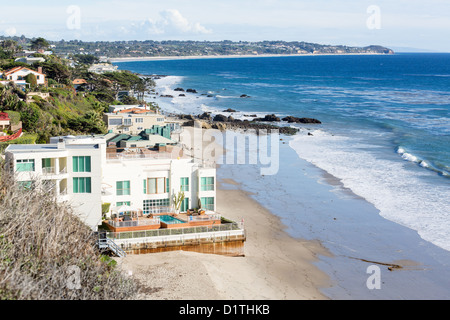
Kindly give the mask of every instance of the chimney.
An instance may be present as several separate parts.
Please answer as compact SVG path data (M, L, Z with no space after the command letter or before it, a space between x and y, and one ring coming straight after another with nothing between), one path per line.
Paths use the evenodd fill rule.
M65 149L65 142L63 138L59 138L57 145L57 149Z
M41 66L39 67L38 68L38 72L42 74L43 72L43 70Z

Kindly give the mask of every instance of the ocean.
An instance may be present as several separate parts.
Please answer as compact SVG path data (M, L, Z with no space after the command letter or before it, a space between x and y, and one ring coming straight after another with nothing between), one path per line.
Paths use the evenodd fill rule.
M301 128L298 134L280 139L280 172L270 177L262 177L254 166L223 165L218 172L218 177L235 179L260 202L278 215L288 227L288 232L295 237L320 240L335 254L346 259L322 260L321 267L331 273L339 284L326 294L336 298L366 297L386 298L386 291L379 295L359 289L366 275L362 271L358 284L347 283L356 269L348 268L348 257L358 253L360 258L366 247L372 247L372 255L362 257L369 260L389 257L396 261L413 257L435 267L436 273L431 279L414 281L419 284L440 298L449 296L448 270L450 256L450 54L430 53L401 53L392 55L343 55L166 60L115 63L123 70L129 70L144 75L166 75L156 82L158 95L172 95L173 99L149 95L148 99L157 102L165 113L200 114L204 112L219 113L242 119L250 119L267 115L306 117L319 119L323 124L281 124ZM422 298L420 291L415 296L409 293L408 276L391 279L390 297ZM176 87L196 89L196 93L174 91ZM339 226L334 222L348 219L348 224ZM359 240L357 233L367 235L367 240ZM394 249L388 241L395 241L398 247ZM237 111L232 113L223 112L229 108ZM336 272L340 260L343 266Z

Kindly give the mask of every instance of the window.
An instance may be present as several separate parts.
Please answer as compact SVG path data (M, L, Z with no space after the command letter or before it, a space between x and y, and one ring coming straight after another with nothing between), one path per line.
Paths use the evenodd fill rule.
M117 181L116 184L116 195L130 195L130 181Z
M201 200L201 207L204 209L213 211L214 209L214 197L202 197Z
M81 177L77 178L73 178L73 193L91 193L91 178L89 177Z
M25 189L28 190L32 189L34 186L34 182L32 181L18 181L18 184L19 188Z
M182 202L181 204L180 211L181 212L186 212L189 208L189 198L185 198Z
M131 202L130 201L127 201L123 202L116 202L116 207L118 207L118 208L124 205L126 205L131 206Z
M185 191L188 192L189 190L189 179L188 177L185 177L181 178L181 191Z
M52 163L51 158L45 158L43 159L42 160L42 167L43 173L54 173L54 168L52 168Z
M143 123L143 118L135 118L135 122L138 123Z
M91 157L89 156L74 156L73 159L73 172L91 172Z
M118 125L122 125L122 119L117 119L118 118L114 119L109 119L109 125L114 126Z
M157 122L163 122L164 120L164 118L157 118Z
M170 200L168 199L157 199L153 200L144 200L143 203L143 210L144 214L155 213L160 213L164 212L165 208L170 206Z
M35 160L33 159L24 159L22 160L17 160L16 163L16 170L19 172L26 172L35 171Z
M144 179L144 193L149 194L159 194L168 192L169 188L169 179L165 178L150 178L145 181Z
M214 189L214 177L202 177L201 180L201 191L213 191Z
M123 119L124 126L125 125L131 125L132 124L131 121L133 119Z

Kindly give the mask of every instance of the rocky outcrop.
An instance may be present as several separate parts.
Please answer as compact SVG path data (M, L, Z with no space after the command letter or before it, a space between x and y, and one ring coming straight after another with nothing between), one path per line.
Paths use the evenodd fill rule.
M202 120L212 121L212 118L210 113L209 112L205 112L197 117Z
M192 93L196 93L198 92L194 89L187 89L186 92Z
M225 110L222 111L225 112L230 112L228 113L238 112L236 110L229 108Z
M278 117L274 114L270 114L272 115L267 115L263 118L256 118L252 120L255 121L262 121L273 122L277 122L281 121L279 117Z
M186 91L182 88L175 88L174 91L179 91L183 92Z
M318 120L313 118L300 118L292 116L287 116L282 119L283 121L287 121L289 123L299 123L316 124L321 124L321 121Z
M243 94L239 97L242 98L249 98L251 97L245 94Z
M217 114L217 116L216 114L213 120L215 122L226 122L228 121L228 117L224 115L221 114Z

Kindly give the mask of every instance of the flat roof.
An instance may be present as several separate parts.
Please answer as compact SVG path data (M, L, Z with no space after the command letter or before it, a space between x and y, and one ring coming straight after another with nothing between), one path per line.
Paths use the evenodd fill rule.
M7 147L6 151L13 152L18 152L25 151L29 152L46 151L63 151L69 149L98 149L98 144L82 144L78 145L72 144L65 144L65 148L58 149L57 144L11 144Z

